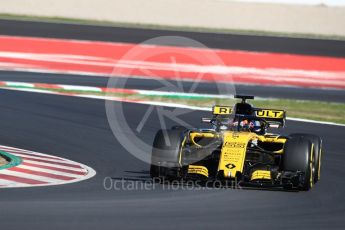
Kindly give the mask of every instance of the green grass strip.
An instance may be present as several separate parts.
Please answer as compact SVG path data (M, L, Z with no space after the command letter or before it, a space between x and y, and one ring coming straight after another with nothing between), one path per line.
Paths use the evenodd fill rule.
M337 103L308 100L278 99L258 99L256 100L251 100L251 102L255 107L277 109L282 109L287 111L287 116L290 117L338 123L345 124L345 103ZM130 94L108 93L98 93L92 92L73 91L74 93L98 95L99 96L109 96L120 97L132 100L142 100L175 103L186 105L212 108L211 107L216 104L227 105L233 105L239 101L231 98L225 99L203 97L201 94L200 97L192 95L189 98L188 95L148 95ZM58 89L53 91L66 92L72 92Z
M308 100L278 99L268 99L261 98L249 101L256 107L274 109L282 109L287 111L287 116L290 117L314 120L318 121L333 122L341 124L345 124L345 103L337 103ZM185 105L209 108L216 104L223 105L233 105L239 101L232 98L227 99L217 98L216 97L212 98L212 94L207 96L200 94L200 96L193 94L189 95L185 93L180 95L176 94L171 95L162 93L161 95L147 93L143 94L111 93L78 90L73 90L38 88L34 89L45 90L52 92L77 94L82 95L117 97L130 100L139 100L180 104ZM11 86L7 88L28 88L24 86L15 87Z

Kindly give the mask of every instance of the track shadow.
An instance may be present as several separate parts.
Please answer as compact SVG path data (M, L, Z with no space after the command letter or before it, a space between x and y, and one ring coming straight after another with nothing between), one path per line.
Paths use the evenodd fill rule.
M183 180L166 180L164 181L156 179L151 178L150 171L146 170L134 171L136 170L128 170L124 171L125 175L124 177L112 177L113 180L117 180L137 182L147 183L166 184L172 183L175 186L196 186L204 188L215 189L222 189L243 190L247 190L268 191L291 192L298 192L298 190L294 189L287 190L282 188L272 187L258 187L248 186L236 184L225 185L220 183L214 183L214 181L207 181Z

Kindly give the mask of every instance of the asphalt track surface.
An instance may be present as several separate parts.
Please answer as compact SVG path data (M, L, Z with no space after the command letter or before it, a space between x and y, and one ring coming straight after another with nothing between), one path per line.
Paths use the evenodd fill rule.
M135 158L116 140L109 126L105 110L105 102L101 100L6 90L0 90L0 119L1 123L0 136L1 144L61 156L88 165L97 171L97 175L92 179L74 184L46 187L11 189L0 189L0 224L2 229L135 229L175 229L179 228L204 229L235 228L254 229L343 229L345 210L345 182L343 178L345 171L345 149L342 136L345 131L345 127L341 127L288 121L283 133L306 132L320 135L324 142L324 152L322 161L321 180L310 192L293 192L223 189L190 190L178 189L165 189L160 185L156 185L155 189L105 190L103 183L106 177L117 179L123 178L143 184L150 181L148 173L149 165ZM128 123L135 128L149 106L124 103ZM138 135L148 143L152 143L155 132L160 128L157 116L154 112L145 124L143 131ZM74 76L61 76L57 83L71 84L80 83L106 84L103 78L81 78ZM12 79L28 79L24 81L45 80L52 84L57 78L53 75L13 73ZM207 116L207 112L192 111L181 116L183 120L195 126L200 127L199 118ZM42 32L42 28L32 24L30 31ZM5 80L9 73L1 73L1 80ZM88 34L102 30L97 27L95 31L87 30ZM174 125L172 121L167 120L169 126ZM313 97L320 97L318 93Z
M319 134L324 139L324 149L321 180L310 192L287 192L225 189L195 190L167 190L157 185L154 190L106 190L103 185L104 177L125 178L142 183L149 180L148 175L149 166L131 155L115 139L109 127L105 112L105 102L100 100L1 90L1 108L0 119L2 123L0 131L1 144L58 155L88 165L97 171L97 176L87 181L74 184L48 187L13 189L2 189L0 199L0 221L3 229L18 229L24 227L28 229L90 229L141 228L145 229L156 228L176 229L180 227L189 228L222 228L226 227L268 229L279 227L283 229L309 229L342 228L344 224L345 203L345 182L343 178L345 171L345 148L339 135L345 132L345 127L337 127L288 121L285 133L304 132ZM139 122L147 108L145 105L125 104L128 123L135 125ZM141 135L149 144L160 126L154 113L145 125ZM197 118L209 115L204 112L190 112L181 117L194 126L201 126Z

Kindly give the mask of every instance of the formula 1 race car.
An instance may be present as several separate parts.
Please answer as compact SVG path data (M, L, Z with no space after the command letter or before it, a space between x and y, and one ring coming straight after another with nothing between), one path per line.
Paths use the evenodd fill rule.
M152 178L171 180L187 179L209 181L235 181L241 186L248 187L252 186L269 188L269 187L300 190L309 190L320 178L320 174L322 141L320 137L310 134L293 134L286 136L269 133L267 129L285 127L286 112L282 110L255 108L246 101L255 97L251 96L244 96L236 95L241 101L233 106L213 106L213 118L203 118L202 121L211 124L213 128L203 129L187 129L183 127L174 127L168 130L159 130L155 136L152 153L150 173Z

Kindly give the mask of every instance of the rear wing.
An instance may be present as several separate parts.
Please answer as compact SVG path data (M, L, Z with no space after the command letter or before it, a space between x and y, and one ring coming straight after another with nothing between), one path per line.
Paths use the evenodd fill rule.
M285 125L286 115L286 111L282 110L270 109L256 108L252 108L251 106L251 115L237 114L235 112L231 106L214 105L212 109L213 118L202 118L202 122L209 123L214 119L217 118L230 118L230 116L235 116L232 118L239 120L243 119L247 119L260 120L266 123L272 128L277 128L284 127Z
M264 119L270 126L271 127L277 127L275 128L284 127L285 125L286 115L286 111L282 110L269 109L255 108L254 107L254 112L256 117Z
M233 107L229 106L216 105L212 107L212 110L213 118L202 118L202 122L206 123L210 123L213 120L217 118L228 118L233 111L232 112L232 108Z
M228 115L232 113L232 107L230 106L226 106L216 105L212 107L212 111L213 115Z

